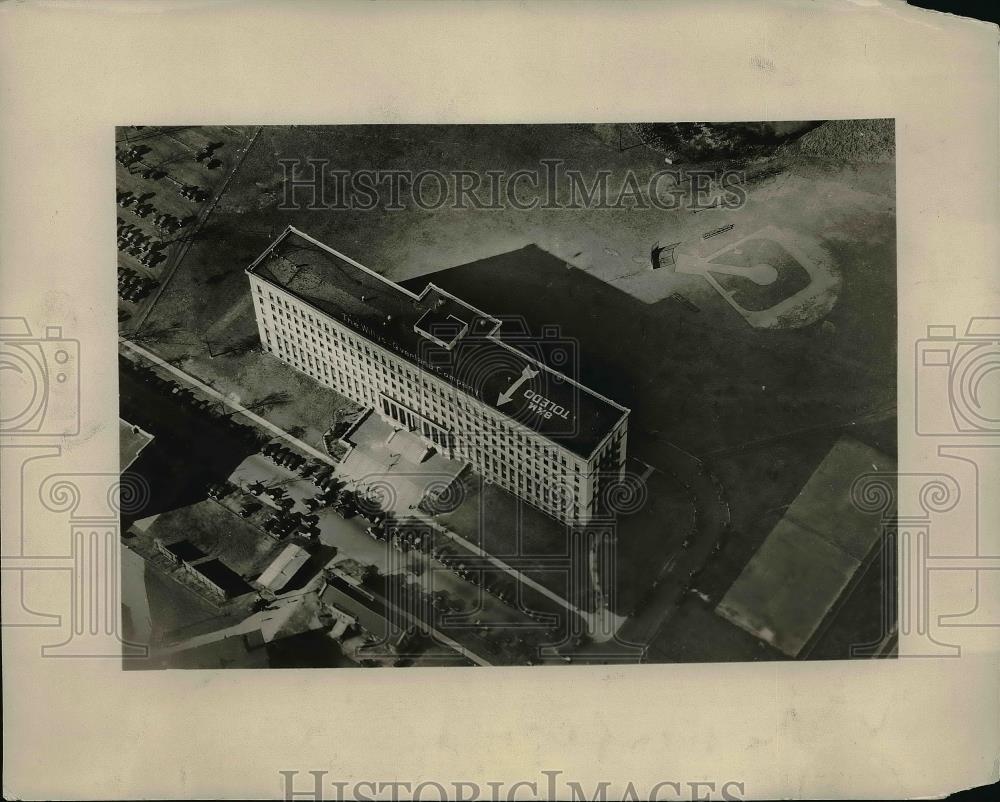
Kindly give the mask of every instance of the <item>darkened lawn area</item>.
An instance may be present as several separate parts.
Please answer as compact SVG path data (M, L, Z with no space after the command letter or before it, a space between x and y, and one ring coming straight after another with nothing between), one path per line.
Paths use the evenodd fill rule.
M345 655L339 644L330 638L325 631L315 631L284 638L269 643L265 646L270 668L359 668L360 664Z
M732 517L732 529L727 535L725 547L710 560L698 578L697 588L718 602L797 496L815 468L829 452L841 434L846 433L881 450L895 459L895 415L888 420L869 425L852 426L845 429L806 433L788 440L713 459L710 464L724 485Z
M669 442L701 455L719 478L732 514L732 529L697 581L697 588L717 600L724 593L843 430L890 453L895 453L895 315L879 307L893 298L894 277L872 267L858 281L847 286L831 316L833 331L816 326L794 331L757 331L738 320L725 325L666 302L646 305L532 246L519 251L435 274L431 280L457 295L498 315L523 315L536 334L542 325L556 325L578 352L579 380L631 408L629 454L657 467L666 463ZM628 609L627 601L641 597L669 554L689 532L690 507L684 495L668 481L650 489L646 510L618 521L618 609ZM464 533L481 526L485 543L515 548L518 516L490 496L504 497L492 488L485 499L473 489L468 502L453 516ZM886 409L883 419L870 424L850 425L855 416ZM892 252L865 256L866 263L893 260ZM843 260L856 260L851 246L840 245ZM545 540L525 539L541 547L557 542L551 532ZM425 278L406 282L412 290L423 286Z
M790 331L755 330L736 317L705 316L666 301L648 305L534 246L405 282L412 290L423 286L428 280L497 316L523 316L536 337L544 326L555 326L577 351L578 380L630 408L629 454L656 465L659 446L646 435L655 433L699 455L803 428L841 421L895 400L895 351L894 278L881 269L865 270L856 282L849 282L831 316L836 334L824 334L819 325ZM893 262L895 254L865 254L865 262ZM859 255L843 244L841 258L856 264Z
M614 552L616 561L613 587L604 588L610 608L621 615L635 608L660 573L663 564L670 554L677 552L683 542L693 536L692 527L693 520L691 502L676 481L664 473L654 472L645 481L647 501L633 513L618 515L616 519Z
M472 471L467 471L461 478L465 488L465 500L456 510L434 516L441 524L575 605L587 609L591 606L587 553L580 550L579 541L568 527ZM526 604L529 609L550 610L553 602L540 597ZM536 592L526 587L527 597L536 596Z
M459 479L464 489L464 502L453 511L441 513L435 516L437 520L488 553L501 559L542 555L567 554L569 546L567 527L499 486L486 480L480 474L468 469Z
M715 614L714 610L696 597L687 596L648 646L647 662L706 662L787 660L782 653Z
M141 344L279 426L317 448L323 449L322 434L335 423L337 409L354 408L348 400L261 349L249 291L249 280L243 271L257 255L233 256L242 252L248 238L213 216L207 221L201 238L191 249L150 315L138 338Z
M143 374L122 356L119 365L119 400L121 417L140 426L154 436L152 443L145 448L129 471L143 477L149 486L149 498L142 508L123 510L122 529L126 530L134 520L188 505L206 498L208 484L223 481L244 458L257 450L259 441L253 430L235 426L211 410L196 408L142 379Z

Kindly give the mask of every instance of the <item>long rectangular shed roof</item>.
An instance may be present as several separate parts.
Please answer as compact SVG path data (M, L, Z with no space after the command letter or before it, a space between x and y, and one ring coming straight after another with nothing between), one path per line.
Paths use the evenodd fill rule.
M289 544L264 571L257 580L259 584L274 592L279 592L308 560L309 556L308 552L296 544Z
M879 516L862 510L851 500L854 481L866 474L895 472L895 460L851 438L843 437L832 448L715 609L718 614L790 656L796 658L811 639L882 537L882 522Z

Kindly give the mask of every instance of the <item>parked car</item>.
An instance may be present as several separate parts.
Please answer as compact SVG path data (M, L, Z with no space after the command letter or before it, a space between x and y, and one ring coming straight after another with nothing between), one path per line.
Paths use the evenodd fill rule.
M354 516L357 512L355 508L348 504L338 501L333 505L333 509L344 519L348 519Z

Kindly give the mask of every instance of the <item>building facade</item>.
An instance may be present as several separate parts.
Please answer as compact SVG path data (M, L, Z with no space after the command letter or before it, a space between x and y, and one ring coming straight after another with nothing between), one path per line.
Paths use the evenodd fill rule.
M622 475L625 463L628 410L545 364L546 355L555 354L563 365L573 359L573 343L561 341L550 326L539 339L528 336L525 327L486 314L430 283L418 295L290 227L247 269L262 349L357 403L370 407L395 427L408 429L447 457L467 461L478 473L565 523L585 523L601 513L602 491Z

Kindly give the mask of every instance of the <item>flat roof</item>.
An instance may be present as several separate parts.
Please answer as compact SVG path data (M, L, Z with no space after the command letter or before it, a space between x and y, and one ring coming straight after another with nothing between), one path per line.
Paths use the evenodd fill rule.
M853 482L864 474L896 471L895 460L847 436L837 441L715 609L719 615L794 658L804 649L882 537L881 516L861 511L850 499Z
M120 471L124 472L133 464L144 448L152 442L153 436L137 426L119 418L119 437Z
M244 581L240 575L215 558L198 563L189 564L190 568L200 573L222 589L229 596L238 596L253 589Z
M309 553L296 544L289 544L257 579L259 584L275 592L280 591L303 565L309 560Z
M164 545L164 548L179 559L188 562L192 562L207 556L205 552L187 539L183 539L172 543Z
M537 434L581 457L589 458L629 409L593 391L545 362L572 359L564 350L548 348L541 338L527 336L522 328L483 312L429 282L419 296L294 228L289 226L246 271L294 296L421 369L440 378Z
M320 596L322 602L355 618L358 624L370 633L378 637L385 638L389 637L391 630L390 624L382 614L374 610L361 600L348 592L349 587L343 579L335 577L332 583L327 584Z

